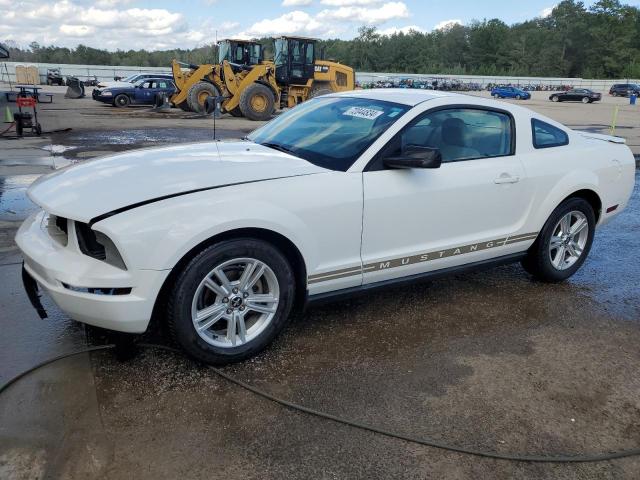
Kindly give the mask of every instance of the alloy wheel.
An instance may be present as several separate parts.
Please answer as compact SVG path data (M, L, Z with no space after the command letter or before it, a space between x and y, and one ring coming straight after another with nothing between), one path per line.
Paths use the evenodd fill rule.
M549 255L552 265L558 270L564 270L572 266L582 255L588 239L589 233L589 226L587 217L580 211L574 210L564 215L558 222L554 228L549 244Z
M192 301L192 320L194 329L204 341L214 346L224 348L232 348L248 343L264 332L274 319L278 307L280 296L279 286L275 273L265 262L252 258L237 258L225 262L212 269L202 280L197 288Z

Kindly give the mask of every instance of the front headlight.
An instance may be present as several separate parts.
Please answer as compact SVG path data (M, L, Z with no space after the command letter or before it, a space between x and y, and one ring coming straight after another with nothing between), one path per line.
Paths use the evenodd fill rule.
M111 96L113 95L111 91L106 90L99 93L103 96Z

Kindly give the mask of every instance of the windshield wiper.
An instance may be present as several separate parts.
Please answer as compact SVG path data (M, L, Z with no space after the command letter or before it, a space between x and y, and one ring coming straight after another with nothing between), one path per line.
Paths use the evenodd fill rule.
M264 146L286 153L291 154L295 156L295 154L293 150L292 149L280 144L272 142L261 143L261 145Z

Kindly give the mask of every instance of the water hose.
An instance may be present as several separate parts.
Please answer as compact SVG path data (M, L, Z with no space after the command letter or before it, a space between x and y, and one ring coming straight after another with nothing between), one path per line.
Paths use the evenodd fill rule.
M240 380L219 368L208 366L209 369L222 378L235 385L256 395L292 410L328 420L351 427L407 442L458 453L501 460L520 462L553 463L581 463L606 461L640 455L640 448L608 452L588 454L557 454L541 455L519 454L504 454L448 444L434 439L413 437L409 435L397 433L375 426L337 416L283 399L252 385ZM0 396L12 385L22 378L37 370L60 360L82 354L116 348L116 345L110 345L95 346L59 355L43 361L19 373L0 386ZM175 353L181 353L177 349L162 345L141 343L135 345L143 348L164 350Z

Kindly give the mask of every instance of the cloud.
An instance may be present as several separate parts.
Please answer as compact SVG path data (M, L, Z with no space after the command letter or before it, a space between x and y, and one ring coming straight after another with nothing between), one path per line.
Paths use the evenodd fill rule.
M76 47L80 42L96 48L114 49L146 49L189 48L214 42L216 30L219 36L230 34L239 28L239 22L215 22L206 18L191 26L181 13L163 8L138 8L131 5L132 0L62 0L45 3L33 0L24 0L20 2L11 2L3 8L3 22L0 22L0 39L4 40L15 41L24 46L32 41L45 45L53 44L61 46ZM26 38L25 31L30 33Z
M352 6L356 5L361 6L368 6L383 3L383 0L321 0L321 4L332 6Z
M398 27L391 27L384 29L377 30L381 35L385 35L390 36L394 34L401 33L407 34L413 31L422 33L426 31L425 30L415 25L408 25L410 26Z
M463 25L463 22L459 19L451 19L449 20L444 20L440 22L433 27L433 30L446 30L454 26L455 25Z
M311 4L312 4L313 0L283 0L282 3L282 7L286 7L307 6Z
M290 35L295 34L311 34L324 28L320 22L306 12L297 10L285 14L273 19L265 19L255 23L244 32L239 33L242 36L254 36L254 37L286 34Z
M74 25L62 24L59 29L62 34L72 37L85 37L95 33L95 28L90 26L84 25Z
M342 7L332 10L323 10L317 15L318 20L325 21L337 21L363 23L370 25L377 25L393 19L409 17L409 11L405 3L401 2L390 2L381 5L376 8L371 8L351 6Z
M550 7L544 8L539 14L540 17L545 18L551 15L551 14L553 10L557 5L557 4Z

